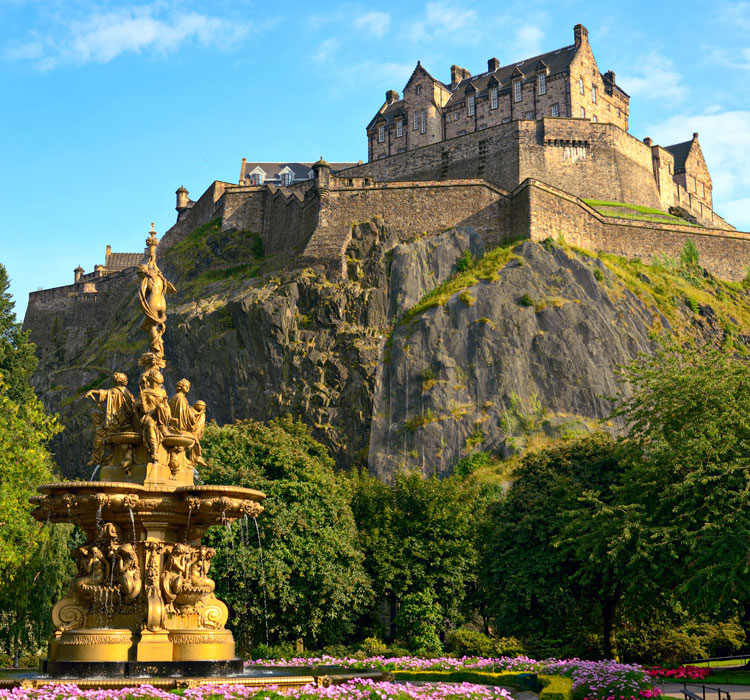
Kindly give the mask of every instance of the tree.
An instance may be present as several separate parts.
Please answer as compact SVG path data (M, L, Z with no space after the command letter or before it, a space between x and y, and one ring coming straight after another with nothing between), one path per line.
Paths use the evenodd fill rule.
M599 628L603 635L605 656L617 658L615 627L619 608L629 584L629 549L625 546L611 546L621 535L617 488L622 472L620 448L613 439L603 433L568 440L525 456L519 462L513 483L505 497L490 506L484 527L481 565L483 585L500 634L540 639L553 630L562 645L579 644L583 631Z
M389 485L363 472L351 476L353 493L352 506L359 530L360 542L365 555L366 568L381 599L391 603L392 611L408 594L434 593L438 608L443 610L446 620L453 625L463 620L466 601L476 582L475 516L477 511L477 501L460 477L451 477L441 480L434 477L425 478L419 473L397 474Z
M231 528L214 528L211 541L218 551L214 566L218 594L233 609L231 618L243 651L266 640L266 623L270 641L291 641L301 636L307 644L318 645L342 642L353 630L355 621L370 601L370 584L362 565L363 558L357 546L355 525L349 503L348 492L333 471L333 463L324 446L316 442L305 425L287 416L267 423L244 421L222 427L207 426L202 448L209 464L202 472L207 483L231 484L260 489L266 493L265 510L254 523L245 520Z
M17 610L29 601L29 589L24 583L23 574L38 556L48 535L31 516L29 498L35 494L37 485L54 480L53 466L46 444L61 429L54 416L46 415L29 382L30 377L36 365L33 346L15 319L12 300L7 292L8 280L5 268L0 264L0 367L0 533L0 597L5 603L6 610ZM25 615L15 615L14 652L16 660L20 651L21 637L20 632Z
M746 632L750 627L750 564L747 553L750 546L750 369L747 359L711 348L699 349L668 344L653 356L639 358L623 370L623 379L633 390L628 398L623 390L616 414L624 417L629 426L629 467L624 483L623 499L634 505L629 512L627 528L642 528L645 546L640 553L640 568L651 568L696 611L729 616L737 610L743 615Z

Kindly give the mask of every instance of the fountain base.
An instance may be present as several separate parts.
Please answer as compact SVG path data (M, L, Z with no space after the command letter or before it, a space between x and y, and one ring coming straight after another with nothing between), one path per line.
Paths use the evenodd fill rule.
M218 661L205 660L199 661L65 661L45 659L42 664L42 674L52 676L58 679L92 679L96 678L113 679L121 678L136 679L150 678L155 676L168 678L187 677L199 677L204 678L238 676L242 673L243 663L241 659Z

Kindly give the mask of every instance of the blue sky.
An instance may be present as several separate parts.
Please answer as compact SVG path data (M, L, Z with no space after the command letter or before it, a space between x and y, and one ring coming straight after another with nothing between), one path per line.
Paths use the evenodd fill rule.
M584 23L601 70L615 70L618 82L631 96L631 134L666 145L688 139L697 131L713 177L715 210L739 228L750 231L750 2L576 2L569 0L500 3L488 0L402 0L398 3L213 1L93 2L86 0L0 0L0 203L3 213L0 235L0 260L8 269L20 319L30 290L70 283L76 264L89 271L103 260L106 243L118 251L141 251L151 220L161 234L175 222L174 190L183 183L195 200L213 180L237 181L242 156L252 160L366 160L365 125L382 103L386 89L401 91L418 58L435 77L448 81L453 62L477 73L493 55L505 64L573 43L573 24Z

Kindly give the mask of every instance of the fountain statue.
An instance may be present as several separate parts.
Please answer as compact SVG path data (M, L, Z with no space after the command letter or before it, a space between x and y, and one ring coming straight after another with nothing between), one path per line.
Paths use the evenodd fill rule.
M122 372L113 373L113 388L88 391L84 398L93 401L94 440L90 465L97 465L100 480L55 483L40 486L33 514L39 521L76 523L85 534L86 541L72 552L78 569L66 595L54 607L52 614L55 630L44 669L51 677L132 676L152 674L217 676L241 672L232 633L226 627L228 607L216 597L209 566L216 551L200 543L207 527L261 514L264 493L247 488L195 484L195 469L205 464L200 445L206 418L206 402L189 400L190 382L181 378L171 399L163 387L166 294L176 291L156 264L158 240L153 225L147 240L148 260L136 269L140 281L138 297L143 315L141 326L148 336L148 349L138 361L142 370L136 393L128 391L128 377Z

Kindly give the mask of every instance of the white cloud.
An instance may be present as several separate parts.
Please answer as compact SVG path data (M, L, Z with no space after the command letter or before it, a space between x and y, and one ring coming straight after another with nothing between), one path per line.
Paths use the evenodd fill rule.
M648 99L663 101L681 101L687 96L688 90L682 81L682 76L675 68L673 62L655 51L640 56L630 64L634 66L645 66L632 74L625 71L618 75L618 84L632 96Z
M425 7L425 15L423 19L414 23L410 31L410 36L413 41L431 40L443 37L447 35L461 36L463 31L468 33L469 29L475 28L477 15L474 10L467 9L448 0L437 0L433 2L428 2ZM472 40L477 37L471 35Z
M377 11L372 11L358 17L354 21L355 27L363 30L377 38L382 38L389 29L391 18L389 13Z
M522 25L515 36L514 49L519 51L519 55L526 56L532 56L541 53L541 47L542 41L545 35L543 31L536 25Z
M746 70L750 70L750 48L742 48L731 51L726 49L714 49L707 52L704 57L704 62L709 65L718 65L735 69Z
M719 6L715 16L720 23L724 24L736 32L750 32L750 2L742 1L743 2L725 3Z
M326 63L332 58L339 46L339 41L334 36L321 42L311 56L313 61L317 63Z
M659 124L652 125L647 129L656 142L665 145L681 142L689 139L693 131L698 131L701 146L712 178L714 207L717 213L741 230L750 231L750 170L746 167L750 160L750 131L747 127L750 122L750 110L735 110L731 111L677 115Z
M194 40L201 44L228 48L246 35L250 29L249 25L193 12L174 11L170 14L163 14L163 4L152 4L94 13L84 19L69 21L63 25L59 36L36 37L32 40L8 47L5 52L5 58L20 60L33 60L38 68L46 70L69 64L108 63L124 53L140 53L147 50L156 53L165 53L175 50L184 42Z

